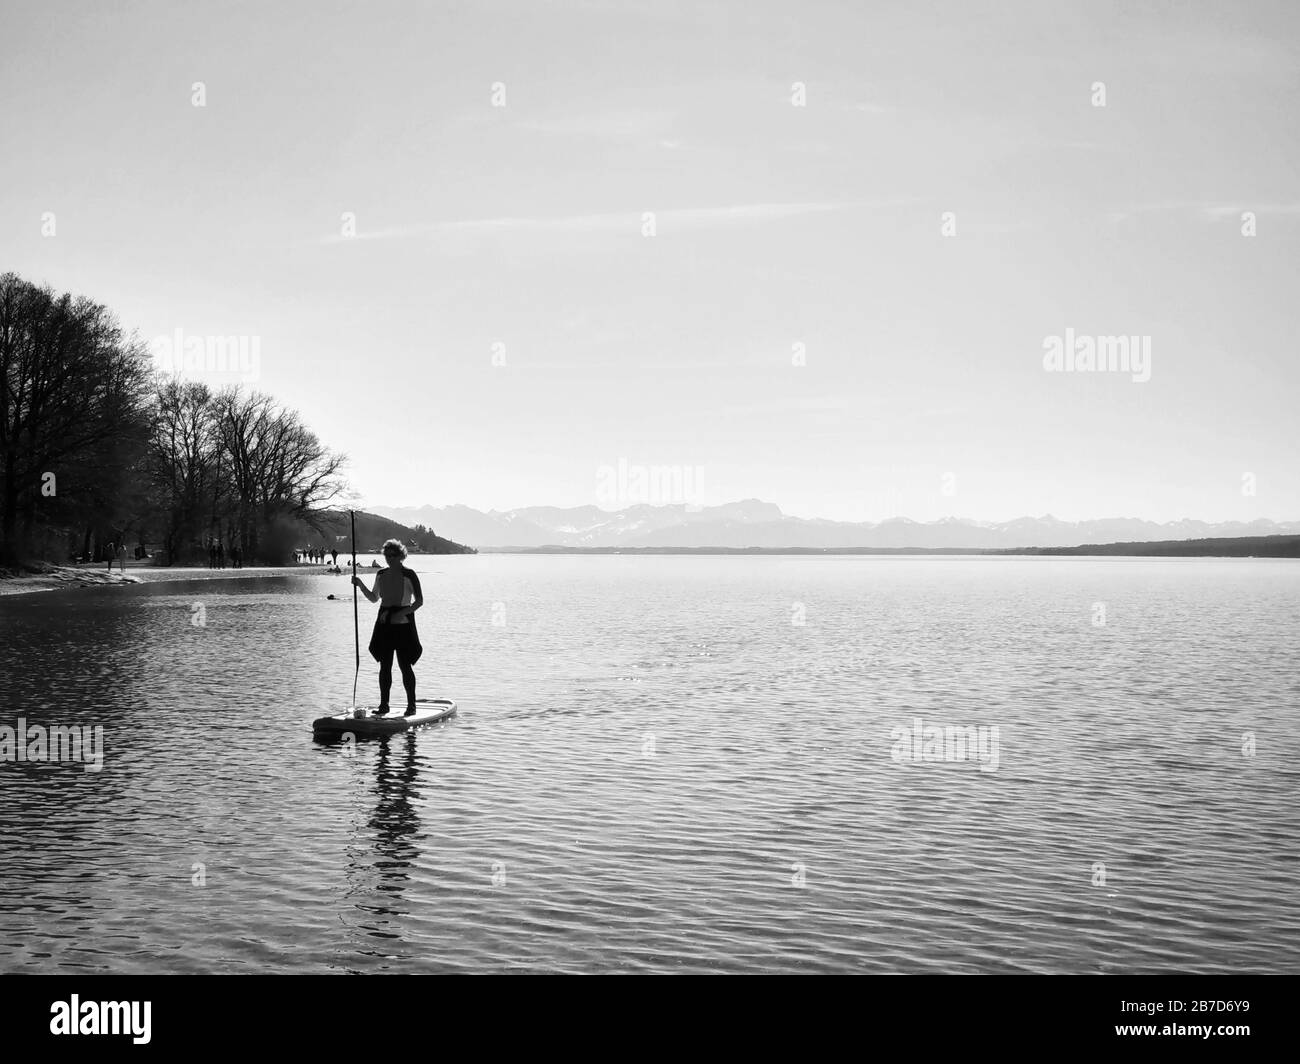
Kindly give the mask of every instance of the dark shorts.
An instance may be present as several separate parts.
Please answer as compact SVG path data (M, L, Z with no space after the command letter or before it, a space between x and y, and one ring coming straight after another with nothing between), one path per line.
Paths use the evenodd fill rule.
M383 664L386 660L391 663L391 655L395 655L399 664L414 666L423 653L413 616L406 624L381 624L376 622L368 650L375 660Z

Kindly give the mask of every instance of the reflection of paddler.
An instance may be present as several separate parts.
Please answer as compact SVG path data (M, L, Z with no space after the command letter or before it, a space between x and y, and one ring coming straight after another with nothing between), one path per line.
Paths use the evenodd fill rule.
M380 741L376 763L376 791L378 799L375 811L369 822L377 834L376 846L384 860L378 864L386 879L404 880L410 877L400 869L412 866L420 853L408 838L418 833L420 823L412 800L417 774L415 732L403 734L386 737Z
M380 608L369 646L370 653L379 663L380 706L374 713L384 716L389 710L389 696L392 684L392 661L397 658L408 703L406 716L416 713L416 682L413 667L423 653L413 615L423 602L419 579L416 573L401 564L407 553L406 548L397 539L389 539L383 546L383 553L389 567L376 574L374 590L367 589L359 577L353 576L353 582L371 602L380 602Z

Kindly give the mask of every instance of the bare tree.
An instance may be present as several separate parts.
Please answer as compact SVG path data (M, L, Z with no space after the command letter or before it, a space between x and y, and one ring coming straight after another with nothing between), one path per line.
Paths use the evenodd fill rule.
M280 520L297 520L316 526L319 511L345 487L340 474L345 458L325 448L316 436L301 423L297 413L279 408L271 397L255 392L245 395L235 387L222 392L217 401L220 449L229 466L227 473L241 546L251 558L261 556L263 536ZM278 555L282 548L277 544L270 552ZM268 557L273 562L283 558Z
M144 345L135 337L124 337L117 319L102 305L32 284L11 273L0 276L0 556L14 561L30 548L34 526L81 527L88 551L93 536L121 541L128 531L144 532L148 523L161 532L171 560L186 554L214 531L251 558L282 561L303 523L320 530L324 506L343 491L343 457L327 449L294 412L280 406L269 396L230 388L215 396L204 384L157 378Z
M34 520L81 519L120 506L147 430L151 369L146 349L137 339L124 337L116 318L103 305L32 284L11 273L0 276L0 553L14 561L29 544Z
M182 558L199 546L210 520L213 495L219 500L219 462L215 404L212 392L205 384L171 379L159 387L150 443L147 471L163 533L163 544L170 562Z

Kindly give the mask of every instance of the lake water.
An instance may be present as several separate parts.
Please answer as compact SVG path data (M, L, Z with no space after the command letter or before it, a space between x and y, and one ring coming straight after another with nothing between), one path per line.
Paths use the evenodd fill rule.
M1 724L103 726L103 770L72 763L0 763L0 971L77 973L562 971L567 972L1286 972L1300 965L1300 687L1295 646L1300 626L1300 563L1289 561L915 557L555 557L486 555L412 558L423 582L421 696L457 699L460 718L409 736L330 747L312 741L310 719L350 705L354 667L353 614L347 578L311 574L44 593L0 599ZM928 726L976 727L983 743L964 760L932 761L910 735ZM364 652L374 608L362 601L362 696L373 704L376 667Z

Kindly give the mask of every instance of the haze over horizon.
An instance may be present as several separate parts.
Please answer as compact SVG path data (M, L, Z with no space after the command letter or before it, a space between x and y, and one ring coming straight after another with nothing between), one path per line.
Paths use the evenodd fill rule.
M524 506L483 509L460 501L413 504L400 504L379 500L369 503L350 504L356 509L376 513L399 510L466 508L485 513L509 514L532 509L551 508L567 510L593 508L612 515L642 505L657 507L684 506L691 512L750 503L775 506L783 516L804 520L842 520L818 515L796 514L770 500L751 497L701 505L677 503L630 503L613 507L592 503L555 506L543 503ZM1037 514L1027 513L1002 515L991 519L974 518L956 511L924 520L928 523L948 520L984 524L1003 524L1018 520L1100 521L1107 520L1154 520L1135 514L1108 513L1068 519L1049 512ZM898 519L920 521L903 513L892 513L879 518L864 519L862 523L880 523ZM1161 524L1182 521L1203 521L1210 523L1227 523L1230 519L1218 522L1202 518L1194 514L1183 514ZM1257 517L1244 520L1271 520L1278 524L1300 524L1300 517Z
M295 408L328 445L347 454L358 505L464 504L487 512L539 505L623 508L636 500L609 470L676 468L687 504L769 499L790 516L844 521L1134 517L1152 521L1284 521L1300 515L1295 297L1300 276L1300 150L1294 118L1300 12L1285 2L1131 10L1081 3L1007 3L990 12L961 5L716 3L485 0L427 8L233 4L186 9L152 1L100 9L62 1L7 12L0 70L7 111L0 127L0 269L102 301L144 337L256 337L256 386ZM1151 359L1144 372L1047 372L1052 337L1133 337ZM207 373L217 386L242 375Z
M830 549L971 549L1069 548L1085 545L1255 539L1262 536L1290 537L1288 551L1300 535L1300 522L1204 522L1191 519L1163 525L1122 516L1067 523L1048 515L1020 517L998 522L973 521L956 517L921 523L904 517L861 523L809 520L784 514L777 505L752 498L717 507L638 504L613 513L594 506L570 508L536 507L487 512L461 506L411 508L376 506L372 512L410 528L421 525L454 542L488 550L551 547L576 548L825 550Z

